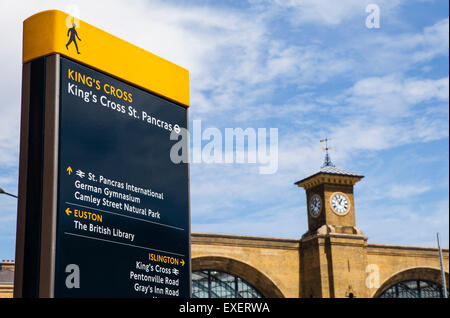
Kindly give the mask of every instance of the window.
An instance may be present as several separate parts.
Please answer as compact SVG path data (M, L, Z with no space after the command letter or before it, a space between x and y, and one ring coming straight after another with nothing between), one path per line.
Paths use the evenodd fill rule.
M430 281L418 280L408 280L406 281L400 282L390 287L381 294L379 298L442 298L443 296L442 289L441 285Z
M195 298L263 298L262 294L247 282L240 277L224 272L213 270L201 270L192 272L192 297Z

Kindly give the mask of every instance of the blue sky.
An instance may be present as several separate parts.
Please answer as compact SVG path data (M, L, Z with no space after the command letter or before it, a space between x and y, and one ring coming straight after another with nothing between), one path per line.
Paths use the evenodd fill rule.
M190 120L202 120L202 128L278 128L278 170L274 174L260 175L256 164L211 164L199 163L191 165L191 209L192 231L294 238L300 238L307 228L305 191L292 185L297 181L319 170L323 159L319 140L326 136L332 139L332 160L336 166L366 176L355 188L357 225L369 239L369 243L436 246L436 231L441 233L443 247L449 247L449 92L449 9L447 1L357 0L333 1L329 0L173 1L55 1L2 1L0 83L0 186L13 193L17 191L19 120L20 116L21 48L22 20L36 12L55 8L68 12L77 11L81 19L190 70ZM16 201L12 198L0 195L0 259L14 259L16 216ZM380 28L366 28L366 8L370 2L380 7Z

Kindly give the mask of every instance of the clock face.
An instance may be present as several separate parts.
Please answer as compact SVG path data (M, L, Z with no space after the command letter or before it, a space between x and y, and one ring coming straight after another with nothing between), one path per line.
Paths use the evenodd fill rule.
M331 198L331 206L334 212L341 215L345 214L348 212L350 204L348 199L346 195L342 193L335 193Z
M316 217L320 214L321 210L321 205L322 205L320 196L316 194L311 198L309 207L309 211L311 215L311 216Z

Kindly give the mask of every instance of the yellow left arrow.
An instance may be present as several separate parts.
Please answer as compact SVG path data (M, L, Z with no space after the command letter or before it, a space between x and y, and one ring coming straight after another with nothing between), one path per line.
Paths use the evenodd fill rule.
M67 215L69 215L73 212L69 209L71 208L67 208L65 211Z

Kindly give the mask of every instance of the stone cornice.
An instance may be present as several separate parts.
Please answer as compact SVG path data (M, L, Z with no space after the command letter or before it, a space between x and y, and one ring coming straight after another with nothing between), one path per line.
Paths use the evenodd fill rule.
M283 238L263 237L240 235L219 234L199 233L191 233L191 243L194 244L210 245L231 246L249 247L260 248L266 248L287 249L292 250L299 249L300 241L299 239L287 239Z
M295 183L297 186L302 187L307 190L321 184L327 183L334 184L344 185L348 185L352 186L363 178L362 176L341 175L328 173L320 172L309 177Z
M438 256L438 249L433 247L404 246L396 245L372 244L368 244L367 251L368 255L385 255L408 256L415 257L413 256L429 257L433 257L433 258ZM442 249L444 259L449 257L449 249Z

